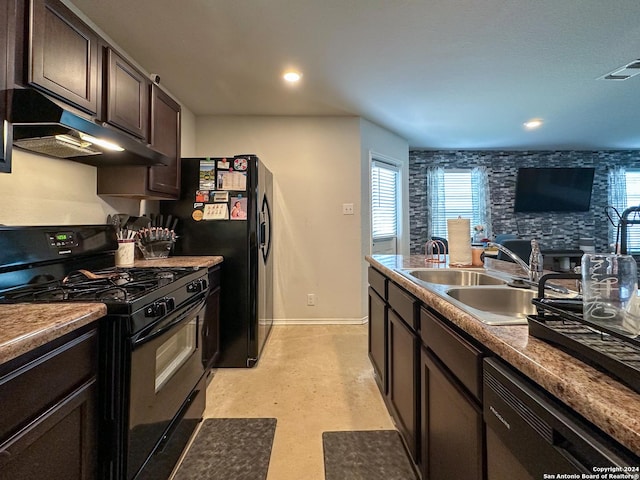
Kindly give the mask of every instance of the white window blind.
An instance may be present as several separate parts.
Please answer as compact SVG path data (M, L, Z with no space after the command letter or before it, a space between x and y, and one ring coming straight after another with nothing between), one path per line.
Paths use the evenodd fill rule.
M371 168L371 184L372 234L372 238L376 239L393 237L397 237L397 216L398 180L398 169L391 165L385 163L374 161Z
M433 219L433 236L447 238L447 219L454 219L459 217L471 219L471 229L478 222L478 217L477 213L479 206L474 204L473 194L472 171L470 170L445 170L444 175L444 198L438 198L439 207L438 211L442 213Z
M640 205L640 170L627 170L625 174L626 186L626 207L636 206ZM640 252L640 225L630 225L627 231L628 231L627 248L629 252L637 253ZM630 219L637 219L632 213Z

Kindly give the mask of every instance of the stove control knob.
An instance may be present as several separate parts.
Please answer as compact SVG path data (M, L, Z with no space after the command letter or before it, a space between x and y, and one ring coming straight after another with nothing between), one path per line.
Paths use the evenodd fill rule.
M167 312L170 312L174 310L175 308L175 299L172 297L168 297L164 299L164 304L165 302Z
M145 309L145 317L153 317L162 316L166 314L167 310L166 303L161 300L153 303L154 304L148 305Z
M195 280L189 284L187 286L187 292L192 293L197 293L201 292L207 288L207 281L203 279L199 279L201 280Z

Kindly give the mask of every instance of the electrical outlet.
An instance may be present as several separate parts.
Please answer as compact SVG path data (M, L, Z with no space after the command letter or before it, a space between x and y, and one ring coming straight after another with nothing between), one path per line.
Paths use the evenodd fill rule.
M312 293L308 294L307 295L307 305L310 306L315 306L316 304L316 295Z
M345 203L342 205L343 215L354 215L354 204L352 203Z

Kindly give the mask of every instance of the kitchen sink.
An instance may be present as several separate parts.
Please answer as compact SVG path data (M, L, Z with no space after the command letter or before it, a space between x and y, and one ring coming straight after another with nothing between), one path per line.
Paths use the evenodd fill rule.
M444 285L466 286L487 285L505 285L505 281L477 271L461 270L424 269L423 269L405 270L406 274L422 281L432 283Z
M474 288L454 288L447 290L446 294L453 299L460 303L479 311L502 316L511 317L515 320L526 320L527 315L535 314L536 310L535 306L531 304L531 300L536 296L537 292L529 289L503 288L489 288L478 287ZM485 323L492 323L496 324L499 322L485 321Z

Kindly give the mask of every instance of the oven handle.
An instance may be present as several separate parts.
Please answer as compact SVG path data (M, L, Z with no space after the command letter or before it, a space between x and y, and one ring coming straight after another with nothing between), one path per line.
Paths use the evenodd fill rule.
M167 318L157 323L150 329L141 331L140 333L132 337L133 349L156 338L182 323L187 319L196 316L205 307L206 301L206 297L202 296L197 303L192 303L186 306L179 311Z

